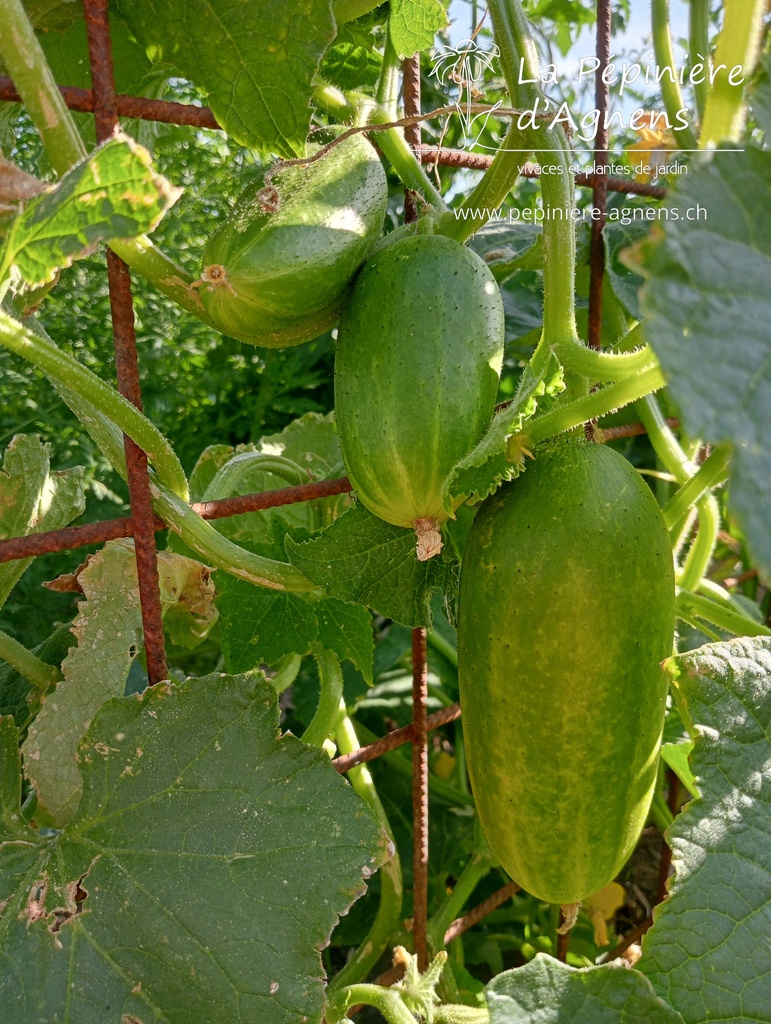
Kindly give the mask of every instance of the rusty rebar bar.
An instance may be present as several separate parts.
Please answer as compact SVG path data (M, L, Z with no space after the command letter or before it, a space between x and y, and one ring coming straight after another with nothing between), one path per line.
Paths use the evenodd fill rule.
M117 94L115 98L116 110L119 117L222 130L218 122L209 108L192 104L160 100L121 94ZM68 109L78 113L94 113L94 99L92 90L59 85L59 90ZM12 79L6 76L0 76L0 101L13 102L22 102Z
M460 935L478 923L495 910L502 906L505 902L519 891L521 887L515 882L509 882L484 900L465 915L453 921L445 933L443 942L446 946Z
M413 935L419 970L426 971L428 964L427 934L428 898L428 817L429 813L428 788L428 760L427 715L426 711L428 694L427 675L426 628L418 627L412 630L413 722L412 750L413 786Z
M599 211L599 219L592 219L590 246L590 272L588 326L588 346L597 349L601 347L602 299L605 254L603 233L607 200L608 183L605 175L599 172L593 184L592 197L594 209ZM611 0L597 0L596 54L598 65L595 74L595 107L598 112L598 124L594 147L594 157L595 167L600 166L604 168L607 163L609 138L607 115L610 97L610 87L605 74L610 57L611 35Z
M342 755L333 760L332 764L339 773L343 774L358 765L375 759L387 752L411 741L414 733L412 724L392 731L385 736L367 745L348 755ZM461 717L461 707L456 703L426 717L426 728L428 732L454 721Z
M421 114L421 91L420 62L419 53L405 60L402 65L403 81L403 95L404 111L406 116L413 116ZM418 200L416 195L411 189L405 189L405 222L409 223L415 221L418 215ZM406 140L417 155L421 149L421 127L418 122L405 127L404 132Z
M155 523L146 453L132 440L124 434L124 444L135 551L148 680L151 686L168 677L155 537ZM118 387L122 395L138 408L142 408L130 273L126 264L109 249L106 257ZM97 142L105 142L119 129L114 83L114 72L107 0L83 0L89 53Z
M455 149L439 149L438 147L421 145L419 155L422 163L476 170L485 170L491 165L493 157L489 155L469 152ZM621 193L639 195L652 198L662 199L666 197L667 191L664 187L650 184L640 183L631 178L604 176L593 173L577 172L574 181L578 185L592 188L602 177L608 190ZM526 163L519 172L521 177L536 178L540 176L540 168L537 164Z
M608 963L621 956L630 946L634 944L644 936L653 924L652 917L648 917L625 936L621 938L617 944L609 951L600 958L599 963Z
M0 541L0 563L62 551L134 535L132 517L128 516L23 536ZM208 521L351 492L351 485L346 477L205 502L191 504L192 509ZM156 533L168 528L160 517L154 516L154 526Z

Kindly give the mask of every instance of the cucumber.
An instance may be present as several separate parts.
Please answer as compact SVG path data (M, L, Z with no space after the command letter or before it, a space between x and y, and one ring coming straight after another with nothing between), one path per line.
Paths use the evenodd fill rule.
M201 279L201 299L209 315L225 334L264 347L286 347L316 338L336 322L351 279L377 243L382 228L388 195L385 173L373 146L361 135L349 137L321 159L306 166L288 166L274 174L268 188L260 177L247 188L222 226L209 240L204 252Z
M339 325L335 364L335 411L344 463L357 498L376 516L394 525L415 528L422 538L418 551L427 557L438 550L438 525L448 518L442 490L455 464L472 450L488 427L493 416L503 353L504 317L499 289L486 265L475 253L449 238L437 235L410 235L378 250L359 274Z
M459 684L469 773L482 827L501 865L525 890L545 902L576 904L611 881L629 856L644 825L654 790L668 683L659 662L671 654L674 628L674 579L672 554L666 527L650 490L623 456L603 446L570 440L545 446L523 475L484 501L471 528L461 570L458 617Z

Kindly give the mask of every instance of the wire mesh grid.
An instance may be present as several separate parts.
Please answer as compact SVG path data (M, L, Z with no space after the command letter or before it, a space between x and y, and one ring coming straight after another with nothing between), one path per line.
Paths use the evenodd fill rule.
M149 684L168 678L154 534L168 527L153 510L146 454L130 438L124 437L131 516L0 541L0 563L76 548L121 537L134 537ZM421 971L427 966L428 823L428 733L461 717L458 703L427 716L426 629L415 628L412 639L413 687L413 722L354 752L332 761L340 774L410 741L413 747L414 902L413 939ZM58 86L66 104L73 111L94 113L97 141L107 140L117 128L119 116L213 129L221 127L208 107L115 94L108 0L84 0L92 85L90 90ZM106 251L117 382L120 392L141 410L141 395L129 268L110 250ZM604 255L602 234L608 190L662 199L665 189L599 173L575 174L576 184L591 188L599 218L593 220L590 256L589 344L599 348ZM352 487L345 477L190 506L205 519L217 519L348 492ZM609 59L611 0L597 0L596 101L600 124L594 147L594 166L607 164L608 131L602 128L609 102L609 87L603 83L603 72ZM405 136L423 163L484 170L493 159L486 155L422 145L419 123L405 128ZM512 881L451 925L444 938L446 943L482 919L516 892L519 887ZM420 64L417 56L403 63L403 97L406 116L420 114ZM17 102L21 100L12 80L0 75L0 101ZM405 218L416 217L416 199L407 191L405 198ZM521 176L537 178L540 169L531 165L521 169ZM566 935L557 953L566 958ZM642 432L641 425L632 424L626 433Z

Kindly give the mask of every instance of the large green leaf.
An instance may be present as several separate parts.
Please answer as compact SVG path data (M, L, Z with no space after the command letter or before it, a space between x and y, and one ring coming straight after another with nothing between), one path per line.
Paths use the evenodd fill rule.
M577 970L562 964L541 952L526 966L500 974L492 980L485 989L491 1024L682 1024L682 1017L655 994L650 984L637 971L615 966Z
M116 7L154 61L174 67L208 93L208 101L219 122L233 139L241 144L287 157L303 156L309 127L313 79L323 53L336 34L329 0L274 0L267 8L263 0L228 0L215 4L207 0L188 0L182 7L173 0L118 0Z
M366 806L332 768L327 756L289 735L279 736L276 695L261 678L211 675L176 686L161 683L138 698L116 698L103 707L79 749L84 789L78 816L57 834L34 831L20 818L18 762L11 719L2 719L1 745L0 906L0 1019L16 1024L162 1024L310 1024L322 1019L323 972L319 953L338 917L363 890L363 880L384 858L384 838Z
M149 154L125 135L111 139L66 174L53 190L30 201L10 231L0 266L0 280L13 264L28 287L37 287L53 280L57 270L90 253L101 243L116 238L129 238L151 231L181 192L151 170Z
M709 162L680 179L665 207L669 219L663 222L664 238L644 256L649 280L643 292L643 305L648 315L645 333L659 358L689 434L714 443L729 441L734 443L730 502L741 522L754 558L764 575L771 577L771 532L767 510L771 501L771 450L767 444L771 421L771 350L768 329L771 318L771 152L749 148L744 153L717 152Z
M740 639L711 645L672 659L670 664L677 674L675 684L682 708L699 733L690 762L702 797L689 803L669 831L675 874L668 900L655 911L654 925L644 940L641 968L658 992L679 1010L687 1024L748 1024L771 1020L771 963L768 956L768 937L771 930L771 855L769 851L771 816L771 639Z

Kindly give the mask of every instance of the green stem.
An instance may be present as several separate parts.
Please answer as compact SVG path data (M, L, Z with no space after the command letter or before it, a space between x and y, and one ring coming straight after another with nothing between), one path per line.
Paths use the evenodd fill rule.
M711 642L721 642L722 638L719 634L709 628L694 615L689 614L681 607L677 609L677 618L689 625L694 629L708 637ZM682 708L678 702L678 707L684 720ZM691 732L692 738L695 738L693 732Z
M340 707L343 694L343 676L339 657L333 652L314 644L313 655L318 667L320 687L320 697L318 706L311 721L302 736L302 741L312 746L322 746L333 733L340 713Z
M297 654L291 654L285 656L278 662L276 670L269 681L279 695L285 691L295 680L298 676L302 661L302 657Z
M679 123L678 113L685 110L683 98L679 83L678 72L673 50L670 30L669 7L669 0L651 0L652 35L653 45L657 66L663 72L659 83L666 112L673 129L672 133L680 149L696 149L696 139L690 127L676 128Z
M202 321L221 333L228 334L227 330L208 314L202 302L198 290L193 287L195 280L189 273L158 249L148 236L140 236L130 240L112 240L108 246L134 271L151 283L156 289Z
M660 368L655 365L634 376L562 405L557 406L545 414L526 423L522 431L511 440L528 449L553 436L560 434L631 403L664 386L666 382Z
M405 1005L396 990L372 984L353 984L338 993L336 997L328 1002L326 1017L328 1024L335 1024L348 1019L345 1015L349 1007L362 1004L375 1007L385 1019L388 1024L415 1024L415 1018Z
M229 540L176 496L172 491L155 482L151 488L155 510L186 544L200 555L206 563L250 582L271 588L298 591L312 591L314 586L291 565L262 557L243 548ZM126 469L121 434L113 422L88 403L81 394L68 386L67 381L53 381L57 391L84 424L98 446L115 470L125 481ZM35 322L36 332L42 335L42 328Z
M447 208L443 199L405 139L401 129L393 127L373 133L373 139L389 161L404 186L418 192L441 212L446 212ZM366 120L373 124L385 124L394 119L369 97L353 92L345 94L323 82L319 82L313 93L314 102L329 113L341 120L360 120L366 111Z
M702 63L703 69L704 81L699 81L692 84L697 113L699 120L703 120L709 90L708 77L711 65L709 39L709 0L690 0L689 13L689 53L691 70L697 64Z
M440 634L434 630L430 630L427 634L427 644L432 647L450 663L453 667L458 668L458 658L456 648Z
M538 52L522 7L519 0L488 0L487 7L492 19L495 41L500 52L500 64L512 104L517 107L533 107L540 94L539 82L540 72ZM522 70L520 75L520 61Z
M387 158L404 186L419 193L440 212L446 212L447 208L441 195L404 137L402 130L398 128L390 128L383 131L379 131L373 136L379 147ZM391 120L385 110L375 107L369 119L372 124L384 124Z
M36 687L42 693L46 693L54 687L62 678L60 670L55 666L49 665L4 631L0 630L0 659L4 660Z
M723 142L739 142L745 118L744 83L751 77L759 54L766 0L725 0L723 20L714 59L715 78L708 95L698 145L703 149L713 147ZM741 70L732 76L738 84L732 84L730 79L736 67Z
M524 134L512 125L491 164L470 194L455 208L444 215L437 226L437 231L462 243L482 228L502 204L512 187L523 162L523 154L515 151L517 142L521 142Z
M390 27L387 31L380 77L377 88L376 99L379 106L387 115L389 120L396 120L399 85L399 75L400 63L391 39Z
M706 573L716 545L720 523L720 513L717 501L713 495L707 494L702 497L697 504L698 516L698 531L692 543L677 582L685 590L695 590Z
M600 351L588 348L577 339L561 346L558 353L560 360L566 368L595 382L608 382L625 380L656 364L657 360L652 350L646 345L632 352L617 353Z
M668 472L672 474L678 484L683 484L696 472L696 468L684 452L677 439L664 418L655 396L649 395L637 402L636 409L656 453Z
M682 591L677 595L676 606L676 613L689 621L694 618L702 619L736 636L771 636L771 629L740 613L707 597L689 592Z
M467 862L451 893L447 896L429 922L428 929L435 951L444 947L444 936L453 921L458 917L480 881L490 871L492 864L489 854L475 852Z
M90 371L50 342L0 311L0 344L24 358L46 374L51 380L63 382L66 386L82 395L84 401L116 424L143 449L152 460L161 481L184 500L188 497L187 481L178 458L169 443L149 420L134 406Z
M649 813L651 819L662 834L670 827L674 820L674 816L667 805L660 791L657 789L654 794Z
M361 765L349 770L347 777L354 790L367 802L394 849L393 857L380 868L381 891L378 912L367 935L362 943L328 987L327 996L330 1001L337 1001L345 991L345 986L362 981L392 942L400 927L403 895L403 885L400 860L395 846L389 822L368 767ZM347 712L345 704L341 699L335 734L336 742L341 754L349 754L359 749L359 743L355 728Z
M294 566L258 555L243 548L228 539L169 490L158 483L151 485L155 510L168 526L178 534L206 563L252 583L272 589L299 592L310 592L316 588Z
M717 583L707 578L702 577L698 582L695 589L718 603L723 605L741 615L746 615L746 611L742 604L728 591Z
M56 172L61 175L86 156L86 151L73 119L62 98L41 47L24 10L21 0L4 0L2 21L0 21L0 55L29 114L41 135L48 156Z
M725 443L716 448L695 474L686 481L675 493L662 510L667 527L672 530L688 512L703 494L722 483L727 477L731 453L731 444Z

